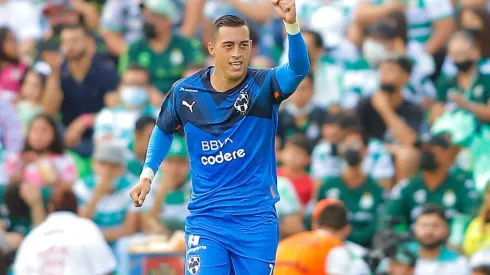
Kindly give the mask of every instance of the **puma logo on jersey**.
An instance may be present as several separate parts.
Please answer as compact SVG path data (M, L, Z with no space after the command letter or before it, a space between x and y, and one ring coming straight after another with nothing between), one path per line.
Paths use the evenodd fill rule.
M193 104L189 104L187 101L183 100L182 103L182 105L188 108L189 108L190 112L193 113L193 107L195 103L195 101L191 103Z

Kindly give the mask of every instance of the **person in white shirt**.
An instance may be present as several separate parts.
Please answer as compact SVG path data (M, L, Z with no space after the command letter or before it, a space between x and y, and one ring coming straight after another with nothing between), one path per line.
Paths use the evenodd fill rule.
M40 274L63 275L100 275L113 274L116 268L116 261L99 228L90 220L77 216L77 200L75 194L70 190L58 188L53 195L53 199L48 207L50 213L44 222L32 230L21 244L16 257L13 268L16 275L31 275Z

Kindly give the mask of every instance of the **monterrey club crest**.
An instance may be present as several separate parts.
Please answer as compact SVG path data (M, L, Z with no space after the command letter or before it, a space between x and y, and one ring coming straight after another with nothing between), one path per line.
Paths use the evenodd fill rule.
M187 263L187 267L190 274L194 274L193 275L198 273L200 269L200 257L197 255L193 255L188 259Z
M244 91L242 90L239 95L234 104L234 107L240 114L245 115L248 109L250 104L249 102L249 98L248 94Z

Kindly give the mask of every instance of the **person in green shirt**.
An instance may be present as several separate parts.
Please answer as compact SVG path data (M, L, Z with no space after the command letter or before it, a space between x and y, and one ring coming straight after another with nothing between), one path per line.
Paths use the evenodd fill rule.
M401 221L401 230L407 230L409 225L415 222L425 204L429 203L444 206L447 216L453 221L457 216L465 215L469 217L473 217L479 205L479 196L473 188L472 180L460 173L458 169L450 169L454 163L454 157L453 157L450 143L445 135L433 135L421 145L420 169L418 173L409 179L400 182L392 189L389 202L387 203L386 212L387 217Z
M342 170L341 175L336 177L326 179L320 187L318 194L317 201L327 198L332 198L342 200L349 212L352 229L350 234L348 240L363 246L368 247L371 245L371 241L376 231L378 216L378 211L383 202L383 188L373 179L363 173L361 166L361 162L367 151L367 139L359 129L352 128L347 130L343 140L339 146L339 154L346 160L347 164Z
M154 0L145 2L142 14L145 22L143 29L146 37L129 45L127 52L121 56L119 67L121 73L127 68L129 64L137 63L147 69L150 73L151 82L162 94L166 93L170 90L173 83L180 79L188 66L195 64L204 64L205 58L201 46L199 42L182 37L172 31L172 23L177 19L176 6L169 0Z
M127 171L138 178L143 168L146 155L147 148L151 134L155 125L155 118L151 116L142 116L136 121L133 142L129 144L127 152L126 152L128 161L127 164Z
M436 101L432 107L430 121L433 122L445 112L451 112L457 110L463 110L473 114L482 122L490 122L490 109L488 104L490 97L490 75L481 71L477 64L480 59L480 55L477 42L474 37L464 32L457 32L451 39L448 46L448 53L458 69L458 73L454 76L446 76L442 75L438 81L437 88Z

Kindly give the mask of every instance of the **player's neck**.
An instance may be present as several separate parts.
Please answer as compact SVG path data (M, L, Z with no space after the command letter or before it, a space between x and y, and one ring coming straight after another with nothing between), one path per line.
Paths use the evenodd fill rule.
M246 77L245 73L240 79L236 80L231 80L225 77L223 73L219 71L219 70L216 66L215 68L211 75L210 80L212 87L218 92L225 92L230 90L234 88L240 84Z

